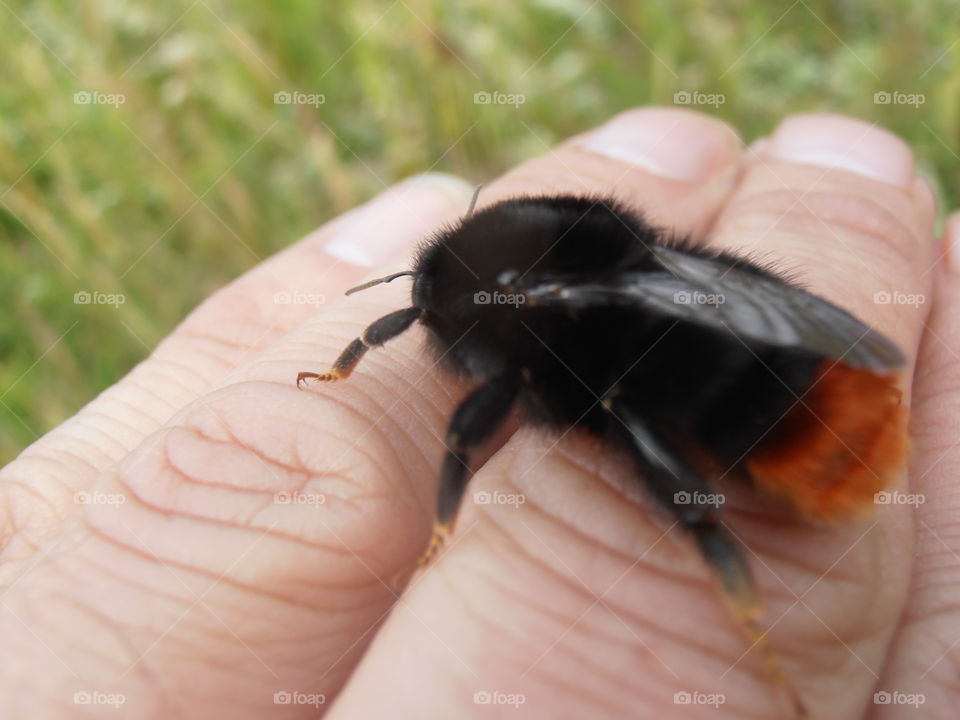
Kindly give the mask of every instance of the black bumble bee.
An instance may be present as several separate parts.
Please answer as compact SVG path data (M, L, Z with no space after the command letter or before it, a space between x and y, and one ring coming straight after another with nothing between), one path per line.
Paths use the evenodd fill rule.
M355 290L408 275L413 278L411 305L376 320L341 355L328 373L301 372L297 381L345 379L365 353L421 322L446 370L467 378L475 385L450 420L440 478L435 532L421 563L429 562L452 530L468 479L472 450L492 435L515 406L525 421L561 433L572 425L600 436L634 463L639 483L689 531L719 581L724 596L741 625L757 640L759 605L746 558L720 520L710 481L726 474L789 501L801 517L837 522L864 513L905 458L905 416L896 382L905 358L894 344L844 310L803 289L783 275L750 260L673 239L622 204L607 198L547 195L513 198L473 212L424 243L411 270L369 282Z

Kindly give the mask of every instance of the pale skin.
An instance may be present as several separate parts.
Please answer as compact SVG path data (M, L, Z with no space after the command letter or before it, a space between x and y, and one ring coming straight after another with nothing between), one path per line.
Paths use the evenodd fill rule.
M392 718L474 717L597 718L650 717L783 718L787 710L762 661L729 616L691 540L649 501L625 459L605 451L602 442L575 432L558 439L515 424L486 451L452 535L431 566L415 574L399 596L392 582L412 570L428 541L445 424L468 387L440 374L418 328L369 353L347 380L296 388L298 371L323 371L369 321L409 303L409 277L342 299L346 287L407 267L414 242L467 209L471 186L435 178L403 184L261 264L201 305L142 365L0 472L0 638L0 714L4 717L265 717ZM870 123L834 116L789 117L765 140L744 148L731 128L701 114L666 108L630 111L599 130L570 139L483 187L478 206L528 191L610 192L647 212L653 221L733 250L759 250L793 268L806 285L890 335L910 358L902 386L911 408L912 461L893 491L923 495L924 503L878 505L866 519L835 527L812 527L742 489L721 482L727 524L745 544L766 610L761 623L814 718L954 718L958 699L960 542L956 431L960 417L960 279L934 230L935 202L905 143ZM282 291L323 294L323 304L275 302ZM719 706L706 708L674 702L684 691ZM275 703L275 692L305 692L291 704ZM901 694L899 702L875 704L877 691Z

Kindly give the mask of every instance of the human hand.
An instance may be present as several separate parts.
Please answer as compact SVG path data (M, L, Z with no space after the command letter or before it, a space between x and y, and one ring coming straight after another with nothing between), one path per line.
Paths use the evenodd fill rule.
M326 708L329 718L482 716L581 717L703 716L703 708L682 701L719 701L717 717L783 718L784 702L724 607L691 540L648 500L629 467L592 438L573 432L559 440L516 427L474 477L455 534L438 560L397 598L390 581L416 561L429 535L444 426L466 387L440 374L416 330L369 354L347 382L298 391L293 381L300 369L325 367L370 320L404 305L405 280L343 300L340 292L367 277L407 267L412 243L465 211L472 190L465 183L429 176L404 183L269 260L203 304L143 365L0 472L3 503L0 628L7 653L0 682L6 716L75 717L114 714L111 699L130 717L300 717ZM870 124L831 116L790 117L765 141L743 151L734 133L718 121L687 111L653 108L630 112L517 168L483 189L480 206L525 192L611 192L662 225L737 251L760 251L796 270L808 287L876 326L898 343L911 360L903 379L915 443L909 492L925 496L923 505L883 504L866 523L819 529L771 510L744 489L724 487L726 524L744 541L758 579L771 641L815 718L894 718L916 712L909 704L875 705L874 691L923 694L925 717L951 717L960 617L948 599L960 544L952 532L953 476L960 454L951 444L960 411L959 333L948 311L960 298L960 279L937 260L933 199L905 144ZM516 502L483 504L468 501L477 491ZM931 302L882 302L902 295Z

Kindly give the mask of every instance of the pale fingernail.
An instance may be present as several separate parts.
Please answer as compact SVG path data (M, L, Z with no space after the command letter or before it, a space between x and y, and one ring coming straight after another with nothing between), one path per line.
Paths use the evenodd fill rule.
M387 261L428 233L443 222L465 212L473 193L473 186L455 176L438 173L427 173L407 179L351 213L323 247L326 252L340 260L362 267L373 267Z
M893 134L877 126L847 117L831 115L805 115L788 118L777 128L767 149L771 156L792 162L841 169L905 188L909 187L913 177L913 156L909 146Z
M733 164L739 157L739 141L734 132L722 122L695 112L670 108L646 108L623 113L583 138L578 144L581 148L633 165L639 166L657 175L683 181L704 180Z

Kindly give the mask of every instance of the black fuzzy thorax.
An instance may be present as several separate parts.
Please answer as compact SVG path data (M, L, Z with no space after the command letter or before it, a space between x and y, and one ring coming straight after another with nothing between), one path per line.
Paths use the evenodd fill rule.
M622 432L619 421L603 410L602 401L615 394L677 440L700 443L727 461L735 460L760 439L812 382L819 359L799 351L753 347L727 334L712 331L694 323L623 306L579 308L476 302L479 293L510 295L503 278L518 276L528 285L538 280L612 281L623 272L651 272L660 268L649 247L665 244L787 282L768 269L745 259L712 252L685 241L673 240L632 211L607 199L551 196L516 199L484 208L434 236L421 250L416 261L413 297L436 352L450 371L480 381L510 374L520 383L518 399L526 419L561 431L575 424L610 437Z

